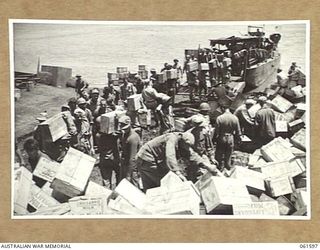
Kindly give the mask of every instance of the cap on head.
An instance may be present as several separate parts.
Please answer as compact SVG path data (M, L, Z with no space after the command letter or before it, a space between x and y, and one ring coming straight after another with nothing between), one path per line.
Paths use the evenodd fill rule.
M155 68L151 68L150 71L151 72L156 72L156 69Z
M67 104L63 104L61 107L61 109L66 110L70 110L70 108Z
M201 125L204 121L203 117L200 115L194 115L191 120L192 123L197 126Z
M76 78L80 78L81 76L82 75L78 74L77 73Z
M91 94L99 94L99 90L95 88L93 90L92 88Z
M207 103L204 102L200 104L199 109L201 111L210 111L210 105Z
M80 105L86 104L86 100L84 98L80 97L77 101L77 104Z
M129 116L125 115L123 117L122 115L119 119L120 128L123 129L128 128L131 124L131 120Z
M263 96L260 96L258 99L258 101L265 103L267 101L267 97Z
M256 102L252 99L247 99L245 102L246 105L254 105L255 103Z
M85 117L86 115L85 111L79 108L76 108L74 112L75 116L79 118Z
M190 58L191 56L190 55L186 55L186 58Z
M195 141L195 139L192 133L188 132L184 132L183 134L182 132L182 139L186 144L190 145L194 145Z
M172 60L175 62L179 62L179 60L177 59Z

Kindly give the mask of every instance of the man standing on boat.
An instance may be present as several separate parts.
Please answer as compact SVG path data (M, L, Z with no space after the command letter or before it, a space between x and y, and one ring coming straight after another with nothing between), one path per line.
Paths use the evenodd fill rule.
M76 93L81 97L82 96L82 92L87 88L88 88L89 84L83 80L81 79L81 75L77 74L76 76L75 89Z

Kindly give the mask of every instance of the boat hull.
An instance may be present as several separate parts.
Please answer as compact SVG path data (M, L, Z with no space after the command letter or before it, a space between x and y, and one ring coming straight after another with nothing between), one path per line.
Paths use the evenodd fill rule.
M266 62L260 63L251 67L247 69L245 80L246 84L246 90L249 91L262 91L266 88L271 84L275 83L277 78L277 71L280 67L280 54L279 54L273 58L267 60Z

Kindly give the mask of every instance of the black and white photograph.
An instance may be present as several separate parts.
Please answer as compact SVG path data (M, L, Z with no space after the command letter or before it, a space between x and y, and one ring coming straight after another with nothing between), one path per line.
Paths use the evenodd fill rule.
M9 19L10 45L11 128L11 174L11 215L13 219L120 218L238 219L270 219L307 220L311 219L310 160L310 21L240 21L236 22L112 21L80 21Z

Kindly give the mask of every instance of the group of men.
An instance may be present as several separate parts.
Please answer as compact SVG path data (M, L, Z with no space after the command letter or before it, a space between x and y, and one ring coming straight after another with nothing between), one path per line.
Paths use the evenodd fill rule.
M256 113L255 117L251 117L248 110L256 101L250 98L232 114L228 105L220 103L222 113L213 123L210 115L213 111L207 102L201 103L199 107L200 112L184 120L187 128L183 131L177 131L175 127L174 115L172 107L172 96L158 91L153 86L154 80L151 73L150 80L143 80L138 77L136 82L132 83L126 79L120 87L120 92L115 90L112 84L104 88L103 93L95 87L89 93L87 89L88 85L77 75L76 91L77 96L69 99L67 104L61 107L61 113L66 123L68 130L68 135L63 138L63 148L73 147L85 153L98 158L99 166L104 185L112 190L125 177L135 185L145 191L150 188L159 186L161 178L169 171L173 171L183 180L188 179L195 182L204 169L218 175L225 169L232 169L231 158L235 145L241 141L241 136L245 134L259 143L259 147L275 138L275 119L273 111L267 106L267 97L261 96L257 101L262 108ZM142 145L142 139L141 127L137 118L142 111L151 110L155 128L160 125L160 134ZM36 127L34 139L28 140L25 144L25 149L29 156L29 160L34 169L39 158L44 154L48 154L52 158L49 151L43 148ZM119 130L112 133L101 132L101 115L114 111L119 111L118 121L119 125ZM128 98L137 93L141 93L141 109L134 111L127 110ZM64 153L54 159L58 161L63 159ZM44 122L44 118L38 122Z

